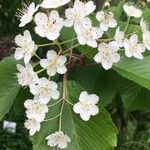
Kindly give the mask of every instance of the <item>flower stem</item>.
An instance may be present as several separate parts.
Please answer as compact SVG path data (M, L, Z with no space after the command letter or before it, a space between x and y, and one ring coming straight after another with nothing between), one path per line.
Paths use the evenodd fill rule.
M35 73L39 74L45 70L46 69L42 69L38 71Z
M131 19L131 17L129 15L127 22L125 29L124 28L124 32L125 34L127 30Z
M59 131L61 131L62 127L62 115L65 101L66 97L66 93L67 83L67 74L64 74L63 79L63 93L62 104L60 113L59 126Z
M62 99L60 99L60 100L53 104L47 107L49 107L49 108L54 106L61 102Z
M52 121L53 120L59 117L61 115L59 114L57 115L56 116L49 119L45 119L44 122Z
M38 47L43 47L55 45L54 41L53 43L50 43L38 45Z
M64 51L63 50L63 54L64 54L75 48L79 46L81 44L77 44L68 49Z
M34 54L40 61L41 59L35 52Z
M74 104L69 101L70 100L65 99L67 103L68 103L72 106L74 106Z

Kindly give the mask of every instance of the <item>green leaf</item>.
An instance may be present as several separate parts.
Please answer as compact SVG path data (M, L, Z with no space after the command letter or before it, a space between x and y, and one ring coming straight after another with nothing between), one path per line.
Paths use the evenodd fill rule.
M150 14L149 16L150 12L150 9L148 8L147 8L143 10L143 16L144 20L148 23L150 23Z
M124 107L127 111L142 110L149 110L150 108L150 91L145 88L142 87L133 82L126 80L122 80L121 83L122 83L120 88L120 92L122 99L122 100Z
M113 150L116 145L117 141L116 133L116 129L114 125L108 112L102 107L100 107L100 111L98 115L96 116L91 117L90 121L86 122L82 120L79 116L72 111L72 106L70 106L66 101L65 103L62 118L62 131L68 135L71 139L71 141L68 145L68 146L67 150ZM40 132L35 135L32 139L33 143L33 150L41 149L44 150L52 150L52 148L48 147L46 143L45 137L54 132L59 130L58 129L59 119L55 119L55 120L48 122L43 123ZM68 100L73 103L79 102L78 101L78 100L80 93L84 90L80 85L75 82L68 82L68 91L69 95L68 96ZM59 105L54 108L51 108L49 114L48 112L47 118L51 118L53 116L58 114L59 113L60 105Z
M143 60L139 60L132 58L126 58L126 57L121 60L120 63L114 65L113 69L115 70L124 77L135 82L140 85L146 88L150 89L150 56L145 57Z
M6 113L8 113L18 92L20 88L18 84L17 85L16 71L16 65L18 62L13 59L15 58L9 57L5 59L0 63L0 121L3 118Z
M79 68L71 73L70 78L71 80L75 80L78 83L87 91L91 93L94 91L96 95L97 94L100 98L100 101L103 106L107 106L112 100L115 96L117 92L118 88L118 82L120 77L116 72L112 70L106 71L99 66L101 65L92 65L94 66L81 67L79 70Z

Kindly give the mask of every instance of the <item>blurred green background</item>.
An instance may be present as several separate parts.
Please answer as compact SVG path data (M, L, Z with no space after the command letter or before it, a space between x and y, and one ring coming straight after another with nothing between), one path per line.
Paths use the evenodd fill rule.
M117 150L150 150L150 112L142 112L138 111L132 112L124 112L123 109L121 102L119 97L118 96L117 101L113 102L111 106L108 106L108 110L111 114L115 123L119 130L118 141L118 145ZM14 51L13 45L13 40L16 34L21 33L24 29L25 28L20 29L18 26L19 22L15 16L16 12L21 6L23 0L0 0L0 59L2 59L7 56L13 53ZM23 103L24 100L20 100L20 101L15 103L15 104L11 109L9 113L10 114L7 114L3 120L6 120L13 121L17 122L17 130L16 134L7 133L7 131L3 130L2 125L3 122L0 122L0 150L28 150L32 149L32 145L29 139L28 134L23 125L25 118ZM97 10L98 10L102 7L105 0L94 0L97 5ZM117 5L119 1L120 0L115 0L111 1L112 4ZM39 2L39 0L34 0L34 2ZM143 3L145 1L138 1ZM28 29L31 26L27 26ZM134 1L129 1L132 2Z

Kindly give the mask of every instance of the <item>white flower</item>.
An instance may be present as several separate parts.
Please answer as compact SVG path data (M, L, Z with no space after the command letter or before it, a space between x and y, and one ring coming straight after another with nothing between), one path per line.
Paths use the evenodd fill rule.
M32 3L29 5L28 5L24 3L23 5L23 9L17 13L19 14L15 15L19 18L20 18L20 22L21 22L19 25L19 27L23 27L24 26L30 22L31 22L31 21L33 18L34 13L38 10L39 6L38 4L36 7L34 2Z
M14 55L15 59L19 60L23 58L24 58L24 62L25 64L29 63L30 60L32 56L37 49L37 45L35 43L32 39L30 32L27 29L25 32L24 30L24 34L23 36L20 34L15 37L15 42L18 47L17 47Z
M125 52L126 56L130 58L130 57L134 57L138 59L143 59L142 53L144 52L146 48L145 47L143 44L138 44L138 36L135 34L134 34L129 38L131 39L126 39L124 40L124 44Z
M120 27L119 26L116 30L116 32L114 38L117 43L119 47L123 47L123 40L124 42L125 33L122 31L120 31Z
M47 69L47 73L49 76L53 76L57 73L56 72L60 74L64 74L67 70L66 66L65 65L65 64L67 60L68 59L64 56L61 56L57 55L57 53L55 51L51 50L47 52L47 59L43 59L40 61L40 65L45 69Z
M93 2L94 1L90 1L85 3L81 1L77 0L75 0L73 8L70 8L66 9L65 14L67 19L65 21L65 26L70 27L75 23L79 22L79 21L94 11L96 7Z
M38 78L37 74L33 71L33 66L32 68L31 64L26 64L25 67L19 64L17 64L17 68L19 71L19 73L17 73L18 83L23 86L28 86L29 84L29 86L34 83L37 83L38 82Z
M32 136L37 132L40 131L41 126L40 123L34 120L30 119L26 120L26 122L24 123L25 129L26 127L29 131L31 137Z
M63 25L63 19L59 17L58 11L54 10L47 14L47 15L41 12L37 13L35 16L34 20L37 26L35 27L35 31L39 36L48 38L50 40L54 40L58 38L60 34L60 30L62 29Z
M113 63L115 63L119 62L120 58L120 56L117 52L119 49L118 44L117 46L116 42L110 42L109 44L103 43L100 44L98 48L99 51L98 54L95 55L94 59L97 63L101 63L103 68L106 70L113 68L112 67Z
M105 31L107 31L109 27L112 28L116 27L117 26L117 22L114 18L114 14L112 12L106 13L103 11L101 11L97 13L96 16L97 20L100 21L100 28Z
M61 131L56 131L58 132L53 133L45 138L48 140L47 144L48 146L53 147L57 146L57 148L63 149L67 148L67 143L71 141L71 139L65 134Z
M150 34L149 27L145 21L144 22L143 17L140 22L140 24L143 34L142 33L143 43L148 50L150 50Z
M89 18L85 18L81 21L79 22L81 23L76 23L74 27L75 27L75 31L77 35L78 42L82 45L85 45L86 44L94 48L98 47L97 46L97 42L96 39L100 38L101 36L102 38L103 32L100 28L92 27L92 23L90 19Z
M32 84L30 87L30 92L37 97L38 101L43 104L47 104L51 99L58 99L60 94L59 93L58 89L57 91L58 86L54 81L50 81L43 77L44 78L40 78L38 82L38 84L34 85L36 84Z
M26 114L28 119L33 119L38 122L42 122L45 118L46 113L48 112L48 108L47 105L43 104L41 104L38 100L34 99L35 100L26 100L24 104L25 108L27 109Z
M148 50L150 50L150 31L147 30L147 31L143 33L142 38L143 36L143 43Z
M99 99L99 97L97 95L93 94L88 94L85 90L83 93L82 91L79 97L79 102L75 104L73 108L74 112L80 114L80 116L84 121L88 121L90 118L90 116L93 116L98 114L99 112L99 108L95 105L98 103Z
M142 32L147 32L148 31L148 27L147 23L143 20L143 17L140 22L140 26L142 30Z
M42 4L40 6L44 8L57 8L66 4L70 2L72 0L43 0Z
M142 11L139 9L138 9L135 7L131 5L125 4L123 7L124 11L126 12L127 16L138 18L142 16Z

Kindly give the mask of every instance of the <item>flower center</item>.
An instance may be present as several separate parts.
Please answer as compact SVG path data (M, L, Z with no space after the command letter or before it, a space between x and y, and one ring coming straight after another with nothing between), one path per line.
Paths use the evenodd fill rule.
M91 104L86 102L81 102L81 106L83 110L88 111L91 109Z

